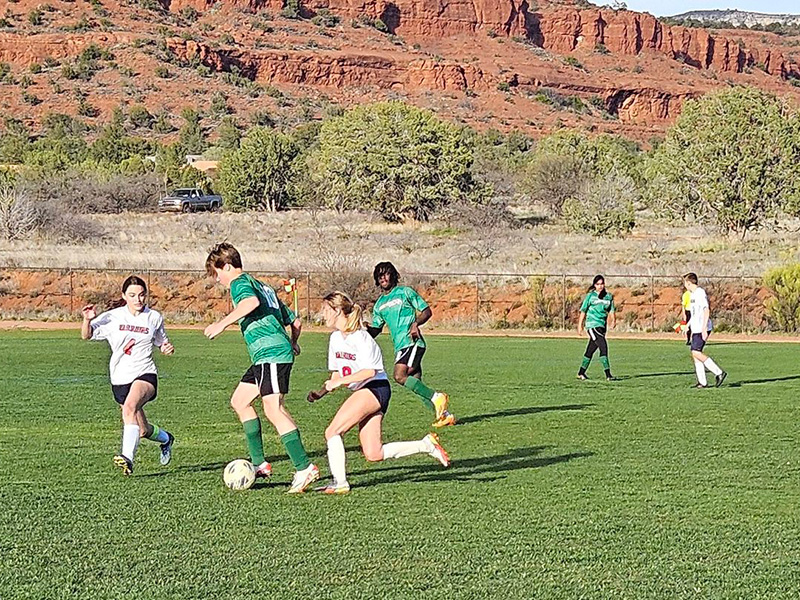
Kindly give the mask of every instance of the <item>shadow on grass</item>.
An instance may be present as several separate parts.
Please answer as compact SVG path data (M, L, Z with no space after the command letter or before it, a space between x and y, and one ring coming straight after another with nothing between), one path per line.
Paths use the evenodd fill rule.
M620 377L620 380L634 379L655 377L674 376L692 375L695 373L692 371L681 371L679 372L670 372L648 373L633 375L624 376Z
M224 467L229 463L226 462L214 462L216 463L189 465L182 465L163 471L151 473L139 474L135 473L134 476L138 478L146 478L159 477L184 473L199 473L218 470L221 472Z
M490 482L505 478L505 473L525 469L535 469L593 456L594 452L578 452L554 456L540 456L550 446L520 447L501 455L473 458L454 461L448 469L443 469L438 463L422 466L395 466L357 471L348 475L355 478L362 476L368 477L377 473L377 477L371 477L365 481L355 483L359 487L367 487L378 485L397 483L444 481Z
M585 404L577 404L553 406L534 406L509 409L492 413L462 417L458 417L457 425L463 425L475 422L497 418L526 415L530 415L544 412L557 411L576 411L595 406L592 402Z
M760 384L795 380L800 379L800 374L796 375L792 375L781 377L767 378L736 381L738 382L732 382L726 385L724 383L722 387L726 387L737 388L745 385Z

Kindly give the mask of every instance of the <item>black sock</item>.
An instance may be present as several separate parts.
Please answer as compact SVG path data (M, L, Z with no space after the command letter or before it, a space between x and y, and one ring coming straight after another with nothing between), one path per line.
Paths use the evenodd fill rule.
M612 375L610 369L605 369L605 376L608 378L612 378Z

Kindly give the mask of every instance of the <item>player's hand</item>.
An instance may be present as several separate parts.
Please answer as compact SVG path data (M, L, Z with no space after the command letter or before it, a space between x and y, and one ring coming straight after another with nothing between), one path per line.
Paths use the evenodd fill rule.
M341 384L341 380L337 381L332 378L328 380L327 380L324 385L325 389L329 392L333 391L338 388Z
M90 321L96 318L97 314L95 309L95 305L90 304L83 307L81 311L83 316L84 320Z
M204 335L209 339L213 339L225 330L218 321L206 327L204 331Z
M172 355L174 352L174 346L168 341L165 342L165 343L161 345L160 349L163 355Z
M296 356L300 355L301 351L301 349L298 343L296 342L291 342L292 350L294 355Z
M702 335L702 337L703 341L707 341L708 337L708 331L703 331L701 335Z
M415 322L411 324L410 330L409 332L412 339L416 341L416 340L420 339L421 335L420 333L418 324Z

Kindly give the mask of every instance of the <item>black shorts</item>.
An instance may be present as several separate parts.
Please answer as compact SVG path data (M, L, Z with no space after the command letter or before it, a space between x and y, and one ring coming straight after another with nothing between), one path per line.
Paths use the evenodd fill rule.
M395 357L395 364L402 364L408 366L410 371L421 371L421 364L426 348L414 344L398 351Z
M259 392L262 397L275 394L286 394L289 390L289 381L293 363L263 363L256 365L252 365L246 372L241 379L241 383L254 384L259 388Z
M702 334L692 333L691 338L691 350L701 352L706 344L707 340L703 340Z
M118 404L123 405L130 391L133 382L140 380L151 384L155 388L155 392L152 397L148 401L156 400L158 388L158 381L157 374L153 373L147 373L139 376L130 383L122 385L112 385L112 392L115 400Z
M370 390L377 400L380 406L380 412L385 415L388 409L389 402L391 397L391 387L388 380L373 380L364 385L361 389L366 389Z

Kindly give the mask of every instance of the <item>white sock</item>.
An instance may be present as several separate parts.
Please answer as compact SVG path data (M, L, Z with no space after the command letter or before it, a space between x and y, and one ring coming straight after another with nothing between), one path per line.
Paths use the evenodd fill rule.
M702 385L707 385L707 381L705 372L705 368L703 364L700 360L694 359L695 368L697 377L698 383Z
M710 371L716 376L720 375L722 373L722 369L709 357L708 357L704 364L706 368Z
M346 474L346 459L345 448L341 436L336 435L330 438L327 442L329 466L335 485L342 485L347 483Z
M415 454L424 453L429 453L429 448L425 440L394 442L382 445L383 459L395 458L399 458Z
M140 429L138 425L129 424L125 424L123 428L122 449L121 454L133 462L135 453L140 439Z

